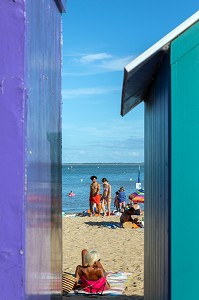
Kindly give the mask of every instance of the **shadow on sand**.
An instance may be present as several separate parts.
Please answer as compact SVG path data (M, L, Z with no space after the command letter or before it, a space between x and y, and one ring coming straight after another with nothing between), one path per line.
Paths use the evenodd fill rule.
M118 222L110 221L106 220L108 221L92 222L94 221L85 222L85 224L92 226L103 227L107 227L111 226L109 227L113 226L114 228L114 226L120 228L123 228L121 227L120 227L120 223Z

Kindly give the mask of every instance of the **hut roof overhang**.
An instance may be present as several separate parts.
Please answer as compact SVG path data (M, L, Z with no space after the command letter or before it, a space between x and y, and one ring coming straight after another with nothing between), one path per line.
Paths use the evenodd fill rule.
M55 0L56 3L58 8L61 13L65 13L66 11L66 1L68 0Z
M147 50L124 67L124 75L122 92L121 111L121 115L123 116L140 103L145 100L146 95L149 88L165 54L170 50L170 45L172 41L199 20L199 11L198 11L173 30Z

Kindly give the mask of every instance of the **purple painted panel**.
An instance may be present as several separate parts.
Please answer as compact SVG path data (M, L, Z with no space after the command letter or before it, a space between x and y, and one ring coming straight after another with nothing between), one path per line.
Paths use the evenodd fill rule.
M21 300L33 298L37 300L60 298L61 290L62 256L62 238L61 225L62 219L61 204L61 35L61 15L54 0L44 0L40 1L30 0L0 0L0 33L1 37L0 56L0 164L1 168L0 177L0 226L0 300L10 299Z
M26 141L26 178L27 182L26 201L26 298L36 295L34 299L52 299L52 295L61 295L62 255L62 234L61 230L62 218L61 185L61 15L58 9L55 1L49 0L38 1L32 0L27 0L26 5L27 26L26 65L27 102L26 112L27 116Z
M11 298L8 294L12 290L12 299L23 300L24 290L23 282L24 280L23 272L24 260L23 226L24 211L24 110L25 100L24 77L24 0L18 0L17 2L4 0L0 2L0 34L1 38L0 53L0 164L1 168L0 177L0 203L1 207L0 214L0 299L5 300Z

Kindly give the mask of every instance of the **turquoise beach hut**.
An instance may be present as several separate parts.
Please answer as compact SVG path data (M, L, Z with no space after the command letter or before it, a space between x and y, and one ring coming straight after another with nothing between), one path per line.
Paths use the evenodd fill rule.
M198 276L199 262L198 258L199 248L199 224L198 220L199 204L199 191L198 186L199 176L199 52L199 10L197 12L125 67L124 74L121 109L122 117L126 114L143 100L145 105L145 240L144 258L145 262L144 300L174 300L199 299L198 282Z
M0 34L1 38L0 53L0 199L0 300L22 300L29 299L40 300L61 299L62 289L62 191L61 180L62 173L61 150L61 50L62 46L61 25L62 13L66 4L66 0L0 0Z

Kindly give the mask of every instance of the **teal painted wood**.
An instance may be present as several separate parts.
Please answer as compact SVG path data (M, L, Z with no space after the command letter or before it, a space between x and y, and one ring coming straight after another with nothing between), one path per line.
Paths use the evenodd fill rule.
M171 76L172 80L171 123L171 157L172 161L171 166L171 300L198 299L198 278L199 262L198 258L199 242L199 224L198 220L199 204L199 191L198 187L199 177L199 83L199 23L197 23L176 39L171 46Z
M178 60L185 55L195 47L197 47L199 39L199 22L198 22L188 30L186 31L176 39L174 40L172 44L174 48L179 49L176 51L172 51L172 46L171 49L172 53L171 58L171 64L175 63ZM190 37L191 34L191 39Z

